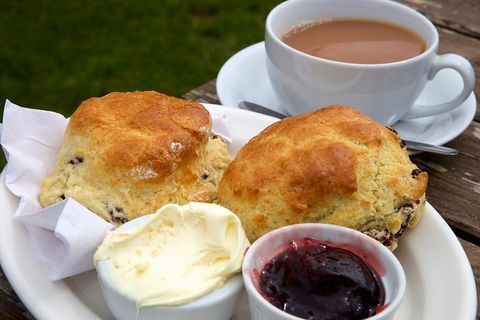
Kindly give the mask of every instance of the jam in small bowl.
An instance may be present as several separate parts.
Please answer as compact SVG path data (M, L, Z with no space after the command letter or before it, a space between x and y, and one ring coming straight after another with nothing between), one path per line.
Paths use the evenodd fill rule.
M261 237L249 248L243 262L243 277L249 300L251 319L256 320L270 319L349 320L365 319L374 320L392 319L402 300L405 290L405 274L398 260L388 249L375 240L355 230L332 225L315 223L293 225L278 229Z

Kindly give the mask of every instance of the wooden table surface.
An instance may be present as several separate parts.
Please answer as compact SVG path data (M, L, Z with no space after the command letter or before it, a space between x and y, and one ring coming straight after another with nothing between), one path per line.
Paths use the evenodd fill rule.
M480 110L477 105L476 117L466 131L446 145L460 150L460 154L453 157L428 154L422 154L412 157L413 161L422 169L429 173L429 185L427 193L427 199L441 214L459 238L470 260L475 277L477 288L480 288ZM440 53L457 53L467 58L473 64L477 76L476 93L480 92L480 0L466 0L462 1L452 0L401 0L406 4L422 13L435 23L440 35ZM13 291L0 268L0 319L34 319ZM215 79L187 93L184 97L204 102L219 103L216 93ZM480 320L480 308L476 318ZM479 294L477 298L480 306Z

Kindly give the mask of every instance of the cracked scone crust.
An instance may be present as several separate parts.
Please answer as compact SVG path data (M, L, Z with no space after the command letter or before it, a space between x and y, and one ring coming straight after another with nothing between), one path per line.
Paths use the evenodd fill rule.
M218 183L224 170L231 160L227 147L220 137L210 136L211 126L211 119L207 110L196 102L180 99L151 91L143 92L111 93L103 97L89 99L83 102L72 116L65 133L64 144L59 153L56 165L41 185L40 202L43 207L51 205L69 197L74 199L107 221L117 225L121 224L138 216L154 212L165 203L183 204L191 201L210 202L215 200Z
M248 142L225 171L219 186L218 202L239 216L251 242L267 232L286 225L299 223L320 222L340 225L359 230L381 242L392 250L396 248L398 239L406 228L414 227L423 214L428 175L410 161L404 143L393 129L384 127L351 108L339 106L332 106L310 113L285 119L273 124Z

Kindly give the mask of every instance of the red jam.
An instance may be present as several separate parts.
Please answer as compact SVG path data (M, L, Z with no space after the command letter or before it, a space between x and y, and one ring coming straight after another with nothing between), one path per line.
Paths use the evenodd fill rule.
M311 320L343 320L364 319L374 315L384 303L385 298L383 285L380 280L380 276L359 257L353 253L347 250L330 246L313 239L305 238L297 243L292 241L288 249L275 257L267 264L261 272L259 286L261 291L270 303L282 310L298 317Z

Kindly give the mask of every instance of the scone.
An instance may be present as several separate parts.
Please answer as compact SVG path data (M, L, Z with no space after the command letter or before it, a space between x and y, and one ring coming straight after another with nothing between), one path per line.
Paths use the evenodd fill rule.
M166 203L174 203L183 204L191 201L210 202L215 199L218 183L224 170L231 161L226 144L219 137L211 136L211 119L208 111L200 104L151 91L143 92L111 93L103 97L88 99L81 104L72 116L65 133L64 144L59 153L56 165L43 182L39 196L41 205L45 207L69 197L74 199L107 221L118 225L139 216L154 212Z
M307 114L287 118L271 125L245 145L225 171L218 190L218 202L239 216L250 240L253 241L268 231L290 224L316 222L329 223L356 229L376 239L393 250L403 231L416 225L423 213L428 175L409 160L405 144L394 130L383 126L351 108L339 106L331 106Z

